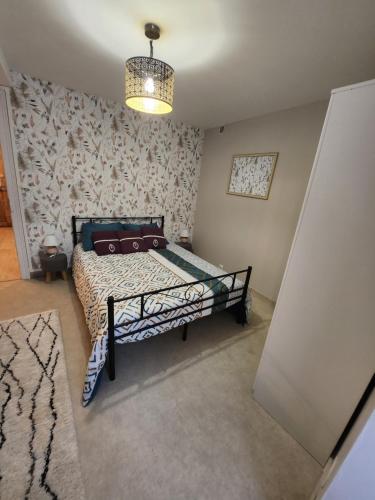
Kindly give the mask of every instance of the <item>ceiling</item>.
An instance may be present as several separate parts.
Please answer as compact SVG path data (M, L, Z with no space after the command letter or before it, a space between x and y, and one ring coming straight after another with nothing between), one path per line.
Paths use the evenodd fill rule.
M154 43L154 56L171 64L176 72L174 118L196 126L208 128L328 98L330 89L375 77L375 0L120 0L0 0L0 45L11 68L76 89L122 102L124 90L124 61L133 55L148 55L148 43L143 33L143 25L149 21L159 24L162 30L161 39Z

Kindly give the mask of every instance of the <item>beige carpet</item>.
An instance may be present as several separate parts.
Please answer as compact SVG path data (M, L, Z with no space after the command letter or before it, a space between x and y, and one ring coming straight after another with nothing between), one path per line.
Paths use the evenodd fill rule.
M0 319L47 309L59 309L81 461L82 474L87 496L91 500L113 499L148 500L222 500L308 499L321 472L321 467L251 398L251 390L272 314L273 304L254 293L254 314L250 325L242 329L228 313L221 313L190 324L188 342L181 342L181 331L170 332L142 342L119 347L117 359L117 379L109 383L106 372L94 401L87 409L80 405L82 387L90 345L81 306L75 294L72 283L58 280L49 285L41 281L34 280L0 284Z
M65 364L59 319L56 311L49 311L0 322L0 496L1 500L28 499L44 499L57 498L63 500L83 499L84 497L73 417Z

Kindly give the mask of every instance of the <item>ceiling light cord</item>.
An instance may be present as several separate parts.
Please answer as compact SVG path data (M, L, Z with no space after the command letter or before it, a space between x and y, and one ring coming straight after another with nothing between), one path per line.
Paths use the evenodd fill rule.
M153 58L153 40L150 40L150 57Z

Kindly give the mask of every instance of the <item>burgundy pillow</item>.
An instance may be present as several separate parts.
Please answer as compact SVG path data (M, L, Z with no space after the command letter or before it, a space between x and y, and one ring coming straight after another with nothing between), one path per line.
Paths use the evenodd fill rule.
M120 242L116 231L99 231L97 232L93 232L91 236L94 248L97 254L101 256L103 255L116 254L121 253Z
M117 232L120 243L121 251L122 254L126 254L130 253L147 251L144 245L144 242L142 236L141 231L136 231L131 230L127 231L119 231Z
M164 235L162 228L154 227L143 227L141 228L144 244L146 249L161 249L166 248L167 241Z

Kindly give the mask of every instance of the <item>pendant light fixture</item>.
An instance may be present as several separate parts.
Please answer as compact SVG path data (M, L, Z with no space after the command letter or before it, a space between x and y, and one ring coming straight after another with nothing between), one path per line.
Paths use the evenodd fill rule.
M166 114L171 112L173 108L174 74L173 68L163 61L153 58L153 41L160 37L160 28L156 25L148 22L145 26L145 35L150 41L150 56L139 56L130 58L126 61L125 82L125 104L129 107L135 110L147 113L156 114Z

